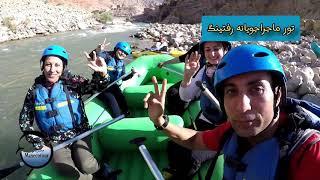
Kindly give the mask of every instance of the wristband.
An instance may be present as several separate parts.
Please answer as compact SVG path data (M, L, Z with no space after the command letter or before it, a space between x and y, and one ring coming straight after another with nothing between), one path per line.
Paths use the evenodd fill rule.
M163 115L163 117L165 121L161 126L158 126L154 125L154 127L158 130L162 130L167 127L167 126L169 122L169 117L167 115Z

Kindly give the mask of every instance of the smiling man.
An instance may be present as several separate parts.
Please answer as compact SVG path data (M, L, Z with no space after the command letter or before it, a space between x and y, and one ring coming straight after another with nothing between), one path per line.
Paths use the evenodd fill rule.
M286 97L285 75L278 59L273 52L264 47L255 45L242 45L231 50L225 55L217 67L214 82L215 91L223 110L227 116L227 122L211 130L201 132L173 125L163 116L164 108L166 80L164 80L161 92L159 91L156 79L154 78L155 93L148 94L144 99L145 105L148 110L150 118L156 126L160 126L167 135L177 143L191 149L215 150L218 155L223 154L224 165L221 179L319 179L320 161L320 136L319 131L312 129L315 122L320 123L320 118L307 109L311 107L303 107ZM214 161L206 177L210 177L218 161Z

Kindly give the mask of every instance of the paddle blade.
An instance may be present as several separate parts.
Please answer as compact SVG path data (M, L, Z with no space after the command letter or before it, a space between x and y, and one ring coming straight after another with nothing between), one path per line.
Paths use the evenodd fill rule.
M0 179L4 178L11 174L21 167L23 166L19 163L11 167L0 170Z

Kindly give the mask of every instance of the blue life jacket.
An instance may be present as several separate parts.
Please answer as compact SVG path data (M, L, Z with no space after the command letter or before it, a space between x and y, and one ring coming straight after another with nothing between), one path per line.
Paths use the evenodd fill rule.
M67 92L70 98L70 102L71 108L70 108L68 103L66 91L67 91L66 86L65 89L61 81L57 82L52 88L50 92L45 87L40 84L36 84L36 87L34 91L35 99L35 117L37 124L41 131L46 133L50 135L54 133L65 132L68 130L76 128L82 121L83 117L83 112L79 98L74 97ZM72 110L74 112L71 114Z
M258 179L262 180L264 179L266 180L275 179L277 171L278 163L280 155L280 150L278 141L275 137L258 144L243 155L243 157L238 157L237 151L238 147L238 137L234 132L231 137L225 144L222 151L224 155L225 160L224 167L224 179L229 180L244 180L242 179L250 180L254 180Z
M115 55L112 56L113 52L110 52L104 51L99 53L98 52L98 56L104 58L107 66L108 68L108 74L110 79L110 83L118 79L123 75L125 74L125 70L124 61L119 59L116 60L115 57ZM120 80L117 84L119 85L123 82L121 81Z
M212 103L207 97L207 96L202 93L201 92L200 99L200 105L203 115L211 122L215 125L218 125L224 122L225 121L225 117L223 117L223 114L219 109L216 104ZM206 72L206 68L208 67L205 67L202 77L202 81L206 86L209 91L214 95L215 95L214 90L213 83L214 85L214 78L211 79L211 80L207 77Z
M311 136L316 133L319 134L320 128L320 116L318 116L320 107L318 105L305 101L291 98L287 98L286 106L282 108L288 115L289 121L287 125L278 130L274 138L264 141L248 151L241 159L238 158L235 150L237 149L238 143L236 134L233 132L231 138L229 132L232 132L232 128L221 140L220 143L224 145L221 151L224 156L224 166L223 173L224 179L268 179L288 179L288 170L291 157L294 151L298 148ZM207 173L206 178L207 179L211 178L212 172L215 167L218 156L216 156L210 166ZM320 141L320 138L315 138L310 144L314 144ZM237 168L241 170L245 169L247 171L236 171ZM250 166L257 169L247 168ZM219 151L217 154L222 155ZM273 168L278 167L276 170ZM255 161L256 158L259 161Z

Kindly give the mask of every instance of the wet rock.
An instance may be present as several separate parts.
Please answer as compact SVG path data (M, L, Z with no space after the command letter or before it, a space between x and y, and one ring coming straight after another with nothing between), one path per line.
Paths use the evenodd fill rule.
M305 82L312 81L314 76L314 72L313 72L312 68L308 67L304 67L300 69L297 71L297 74L300 74L302 76L303 80L303 82Z
M296 91L299 86L303 83L303 79L302 81L303 78L300 76L295 76L295 77L288 80L287 83L287 89L288 91L292 91L292 92Z
M314 81L316 85L320 85L320 67L316 67L312 69L314 73L314 76L313 81Z
M318 91L316 85L314 81L306 81L308 82L303 82L298 89L297 94L301 96L305 95L306 94L316 94Z

